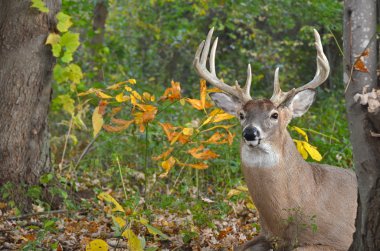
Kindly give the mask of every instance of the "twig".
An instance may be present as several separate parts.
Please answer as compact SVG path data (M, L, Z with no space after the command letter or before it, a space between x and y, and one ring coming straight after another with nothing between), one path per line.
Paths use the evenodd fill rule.
M377 33L375 31L367 45L366 46L356 59L352 65L351 68L350 73L350 77L346 86L345 89L344 93L346 93L349 86L351 82L354 69L355 64L356 64L365 51L369 48L370 44L372 43L374 38L376 38Z
M73 116L72 114L71 118L67 134L66 135L63 151L62 155L61 160L58 166L59 168L60 173L62 172L62 168L63 164L66 151L67 147L68 140L71 133L71 131L73 123Z
M53 210L51 211L39 212L26 214L18 216L10 217L9 217L4 220L20 220L28 218L35 216L47 215L54 214L61 214L69 212L68 210Z
M75 168L78 167L78 166L80 162L87 153L88 153L89 149L93 144L99 135L101 133L98 133L91 141L86 147L83 151L75 165Z

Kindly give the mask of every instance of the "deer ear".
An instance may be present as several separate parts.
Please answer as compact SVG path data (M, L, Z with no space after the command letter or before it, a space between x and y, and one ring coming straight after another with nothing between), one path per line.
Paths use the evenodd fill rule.
M299 92L291 98L291 99L288 103L287 107L292 111L292 117L294 118L299 117L306 113L314 101L315 97L316 91L311 89L306 89L306 90Z
M223 93L210 93L209 95L214 102L216 106L224 110L225 112L235 116L237 116L237 112L241 107L242 105L240 101L236 98L227 94Z

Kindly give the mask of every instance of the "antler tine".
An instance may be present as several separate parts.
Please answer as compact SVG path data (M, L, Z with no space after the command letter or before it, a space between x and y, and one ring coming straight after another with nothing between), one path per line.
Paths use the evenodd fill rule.
M208 56L210 49L211 40L214 29L213 27L209 32L205 41L202 41L197 50L195 54L195 58L194 59L193 64L199 76L203 78L211 84L225 92L230 94L238 98L244 102L251 100L249 93L249 88L247 92L247 84L243 89L238 85L233 86L233 87L226 84L222 81L216 76L215 65L215 57L218 39L215 40L212 46L210 56L210 71L207 69L206 64ZM247 75L247 83L251 78L251 74L250 71ZM248 88L251 87L249 83Z
M252 65L248 64L247 69L247 77L245 85L243 89L244 93L244 95L245 95L251 99L252 99L250 95L250 91L252 78L251 66Z
M216 76L215 63L215 58L216 50L218 42L218 37L217 37L214 42L212 46L211 52L210 55L210 67L211 73L215 76Z
M314 29L315 42L315 46L317 51L317 59L316 57L317 64L317 68L316 73L313 79L309 82L303 86L295 90L299 91L307 89L314 89L318 87L320 85L328 78L330 70L330 68L328 60L323 51L323 47L321 41L321 39L319 33Z
M293 95L298 92L302 91L306 89L315 89L325 81L328 77L330 69L328 61L324 53L319 33L314 29L315 42L315 46L317 51L317 68L316 73L314 77L311 81L304 85L298 88L291 90L287 92L283 92L281 91L278 77L278 73L279 69L277 68L275 72L274 87L274 91L271 100L275 105L278 105L285 101L288 97Z

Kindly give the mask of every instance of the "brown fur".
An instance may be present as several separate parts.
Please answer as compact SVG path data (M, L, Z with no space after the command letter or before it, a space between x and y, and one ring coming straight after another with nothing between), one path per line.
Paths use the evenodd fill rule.
M352 235L354 231L354 221L356 214L356 197L357 185L356 176L352 171L321 164L305 162L297 150L294 143L286 129L292 113L286 108L278 108L280 118L277 125L266 128L262 123L271 110L275 109L274 105L269 101L258 100L249 102L243 106L247 119L246 123L254 122L271 131L266 139L267 143L271 145L273 152L266 154L277 154L279 158L276 166L268 168L248 166L249 161L243 158L256 158L264 153L259 149L253 148L249 157L241 155L243 173L251 195L260 215L262 227L268 239L275 237L281 239L284 245L305 247L296 250L347 250L352 242ZM318 231L313 232L310 225L315 222ZM297 222L290 222L291 217L296 218ZM315 214L315 220L310 220ZM246 147L242 141L242 148ZM303 224L308 225L303 228Z

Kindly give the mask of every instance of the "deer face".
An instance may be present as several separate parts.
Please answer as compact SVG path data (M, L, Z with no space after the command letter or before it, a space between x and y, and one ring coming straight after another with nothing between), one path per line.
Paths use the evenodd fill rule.
M242 142L251 148L267 148L268 144L273 145L276 141L280 141L282 134L286 131L286 127L292 118L302 116L313 103L315 95L315 91L311 90L305 90L298 93L289 99L276 106L273 102L267 99L251 100L244 103L230 95L223 93L212 93L210 96L218 107L235 116L239 119L242 127Z

